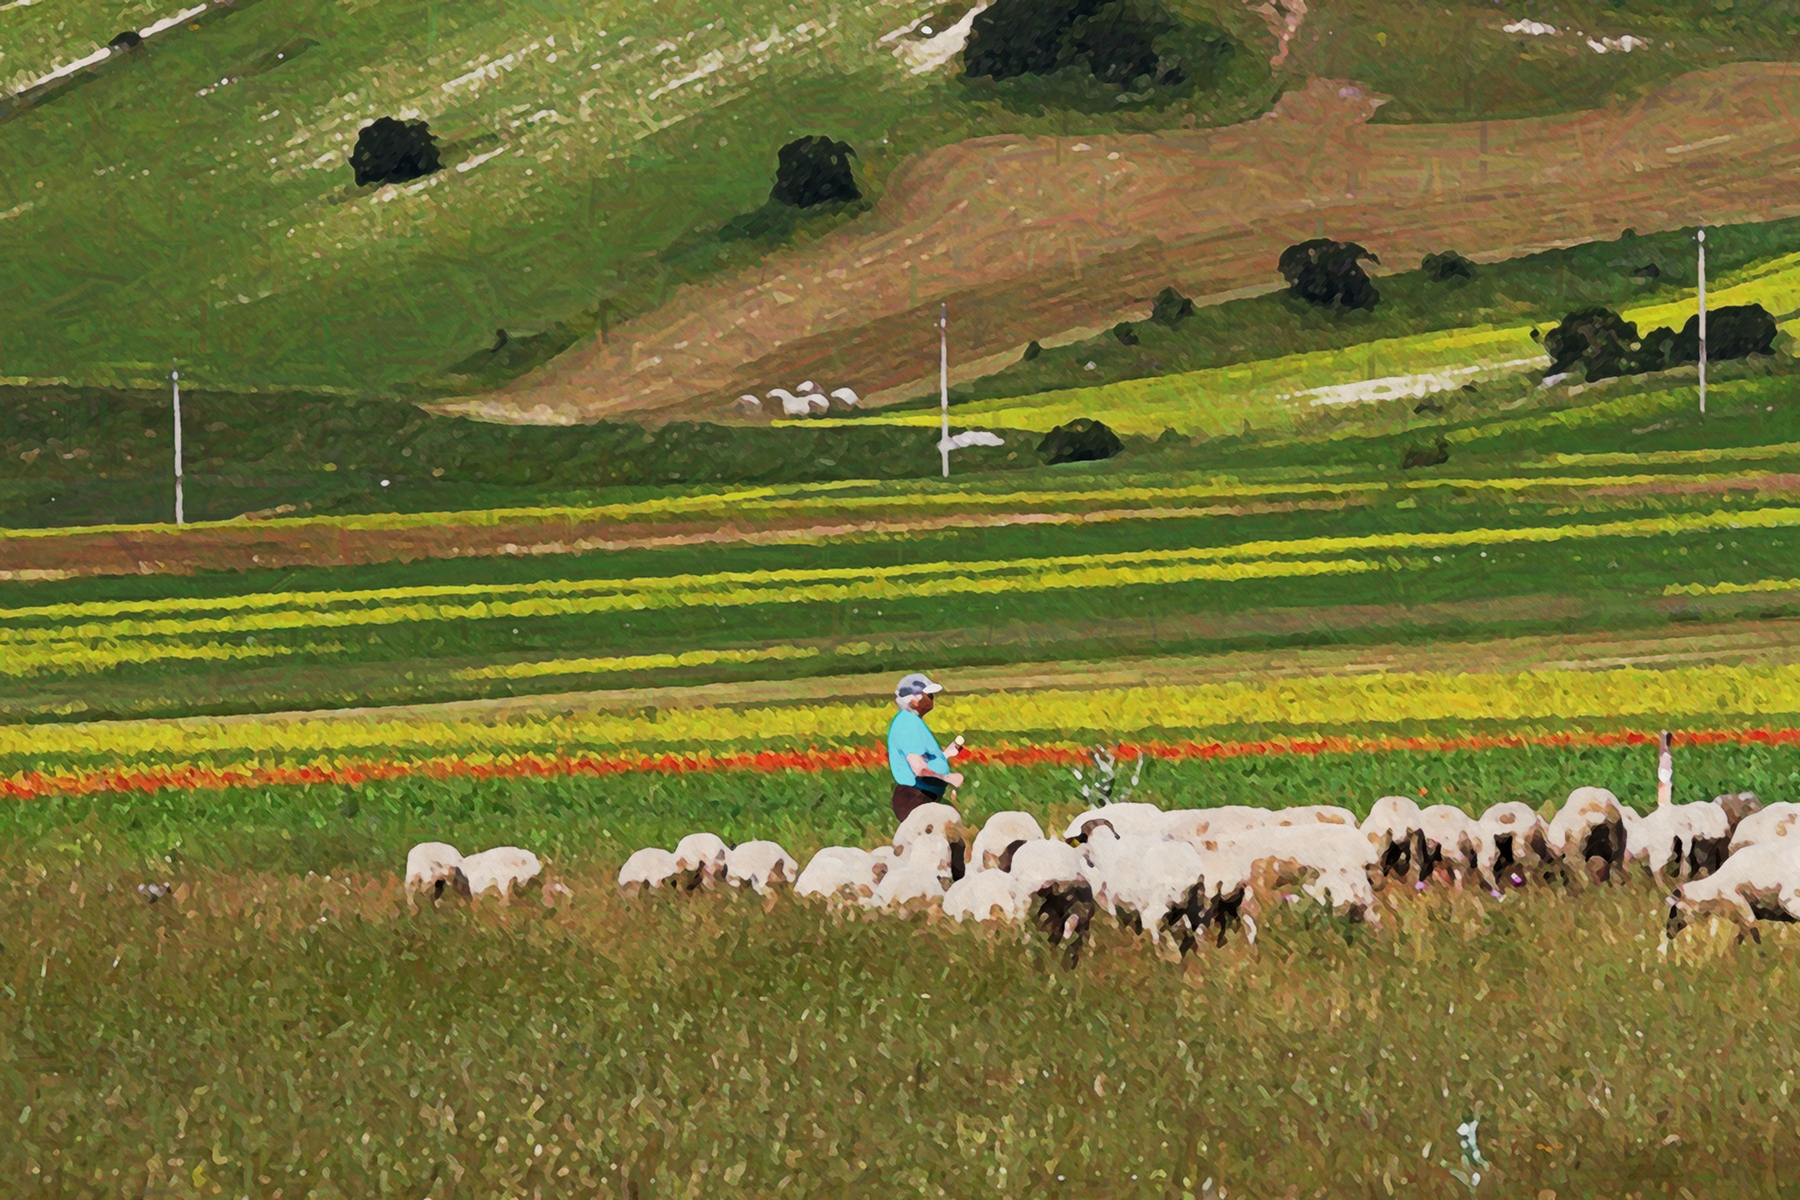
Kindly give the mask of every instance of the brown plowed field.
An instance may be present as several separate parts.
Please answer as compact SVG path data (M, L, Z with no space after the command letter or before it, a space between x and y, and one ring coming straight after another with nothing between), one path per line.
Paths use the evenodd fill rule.
M963 362L1016 351L1026 340L1104 324L1141 308L1166 283L1200 297L1277 282L1273 263L1286 244L1322 234L1361 241L1394 268L1446 247L1488 259L1640 231L1800 214L1800 64L1739 64L1692 74L1633 104L1553 117L1453 125L1370 125L1378 101L1353 85L1317 79L1258 120L1223 129L1081 139L997 137L966 142L925 155L899 174L873 215L806 248L774 256L760 270L681 290L666 306L615 329L607 341L575 348L535 375L454 409L497 420L730 417L734 396L811 379L878 397L909 394L936 381L936 305L951 304L953 359Z

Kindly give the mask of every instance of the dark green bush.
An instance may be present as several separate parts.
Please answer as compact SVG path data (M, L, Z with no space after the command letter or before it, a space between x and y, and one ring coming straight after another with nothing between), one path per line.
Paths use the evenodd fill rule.
M435 138L424 120L402 121L384 115L360 130L349 160L357 186L403 182L429 175L441 169L441 160Z
M1077 418L1050 431L1042 440L1037 449L1038 455L1051 464L1104 460L1115 456L1123 450L1123 443L1109 427L1098 421L1087 418Z
M1289 295L1320 307L1339 306L1346 309L1373 309L1380 295L1361 266L1363 260L1379 263L1378 257L1358 244L1319 238L1296 244L1284 250L1278 262L1279 272L1289 282Z
M1432 282L1444 283L1475 278L1475 263L1455 251L1427 254L1421 262L1421 268Z
M821 136L806 136L780 147L775 184L771 191L771 200L778 204L799 208L808 208L831 202L853 202L862 198L849 161L856 153L847 143Z
M1128 322L1119 322L1111 331L1114 337L1122 344L1126 346L1137 346L1141 340L1133 325Z
M1174 287L1165 287L1154 299L1152 313L1150 318L1152 322L1172 328L1194 314L1195 308L1193 301L1181 294Z

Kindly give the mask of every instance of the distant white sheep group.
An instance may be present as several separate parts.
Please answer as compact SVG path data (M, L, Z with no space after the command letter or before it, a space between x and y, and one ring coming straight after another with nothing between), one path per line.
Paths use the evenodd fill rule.
M448 892L467 898L480 897L492 892L505 899L540 876L544 866L535 854L517 847L503 846L464 857L451 845L439 842L426 842L412 847L407 857L405 883L409 893L430 891L435 899Z
M1759 919L1800 920L1800 804L1761 806L1749 792L1637 814L1604 788L1577 788L1548 820L1522 802L1498 803L1476 817L1447 804L1422 807L1406 796L1382 797L1361 822L1349 809L1323 805L1270 809L1240 806L1166 811L1145 803L1110 803L1081 813L1053 840L1028 812L998 812L975 830L950 805L929 803L912 811L885 845L872 848L833 846L819 850L803 869L774 842L746 842L731 848L713 834L692 834L671 851L650 847L630 856L618 878L625 891L692 890L718 881L763 892L790 884L795 895L828 904L901 911L936 908L957 921L1034 923L1075 962L1094 914L1103 912L1169 954L1185 953L1207 937L1221 944L1232 927L1254 942L1258 918L1271 902L1315 902L1346 918L1378 925L1385 889L1424 890L1435 877L1457 888L1472 880L1496 898L1533 878L1575 877L1603 883L1638 867L1678 885L1669 899L1668 934L1671 938L1697 914L1722 914L1750 932Z
M850 387L839 387L828 392L809 379L798 385L793 391L778 387L769 390L766 397L771 409L778 403L783 416L804 417L829 411L834 400L844 409L856 409L860 403L859 395ZM759 414L765 411L765 398L748 393L738 397L737 404L746 413Z

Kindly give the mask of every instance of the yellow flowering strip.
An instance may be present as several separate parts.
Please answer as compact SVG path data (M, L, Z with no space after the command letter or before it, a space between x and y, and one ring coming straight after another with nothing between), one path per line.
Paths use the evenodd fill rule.
M1800 664L1485 673L1416 672L1261 679L1179 685L960 694L955 698L954 725L977 741L1036 740L1266 726L1312 737L1318 730L1417 725L1426 722L1541 723L1563 729L1577 721L1618 719L1725 724L1800 713ZM351 713L290 719L200 718L0 727L0 761L41 769L50 763L323 764L348 757L382 761L454 756L477 765L520 755L623 749L655 754L695 747L861 746L879 737L892 711L890 705L873 701L734 708L710 707L470 720Z
M90 645L82 642L56 641L8 649L0 655L0 675L25 676L44 673L97 672L125 665L164 661L225 661L266 658L297 653L293 648L209 642L194 644L133 641L123 644ZM316 653L340 647L307 647L307 651Z
M461 680L517 679L564 675L612 673L700 666L801 660L819 657L824 651L815 647L774 646L760 649L697 650L673 654L657 654L600 658L562 659L512 663L455 671L450 678Z
M1667 585L1664 589L1663 595L1690 595L1694 596L1739 594L1790 591L1800 591L1800 579L1769 579L1744 583L1723 582L1709 585L1696 583Z
M568 616L682 607L735 607L766 604L826 603L965 595L1021 593L1355 573L1379 569L1376 564L1358 561L1239 562L1158 564L1170 559L1231 557L1228 547L1220 551L1152 552L1029 560L936 563L911 566L666 577L618 581L551 581L530 590L569 592L606 589L606 595L536 595L517 600L484 600L458 604L421 602L351 610L317 609L245 613L221 617L101 623L76 626L0 629L0 644L79 639L161 638L325 627L376 626L422 621L508 619ZM507 588L475 590L505 594Z
M1579 453L1558 453L1547 456L1543 461L1546 465L1567 466L1651 466L1708 463L1739 460L1751 461L1800 456L1800 441L1770 445L1633 453L1617 452ZM1703 478L1683 476L1655 476L1650 479L1688 478ZM1534 464L1527 462L1518 465L1528 467Z

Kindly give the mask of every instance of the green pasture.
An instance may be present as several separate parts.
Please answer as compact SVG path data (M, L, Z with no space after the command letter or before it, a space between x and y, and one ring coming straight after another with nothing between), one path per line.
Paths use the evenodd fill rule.
M676 1194L692 1184L725 1196L972 1184L1003 1195L1089 1196L1385 1194L1385 1184L1450 1195L1473 1167L1456 1148L1455 1126L1478 1118L1485 1186L1565 1195L1778 1193L1796 1157L1787 1081L1800 1057L1779 997L1795 944L1783 929L1743 948L1697 927L1667 959L1657 953L1666 888L1640 878L1619 887L1393 895L1380 931L1342 926L1301 905L1267 914L1255 948L1236 940L1175 965L1102 920L1074 970L1027 930L982 930L928 918L836 916L810 904L729 893L622 903L611 881L624 852L699 829L783 838L800 853L829 840L879 841L891 822L875 775L732 775L597 780L448 782L40 800L0 810L9 868L0 881L17 933L0 940L7 1121L0 1172L53 1194L209 1196L217 1186L266 1196ZM1649 801L1652 752L1645 749L1271 758L1147 768L1142 793L1163 803L1367 802L1399 791L1476 807L1498 799L1555 800L1576 784L1606 783L1637 804ZM554 904L406 909L395 883L406 845L423 838L534 846L573 893ZM1794 752L1741 747L1683 750L1678 799L1748 786L1778 799L1800 784ZM964 793L970 816L1015 807L1055 817L1075 807L1065 772L984 770ZM168 900L146 905L136 888L147 880L175 885Z

